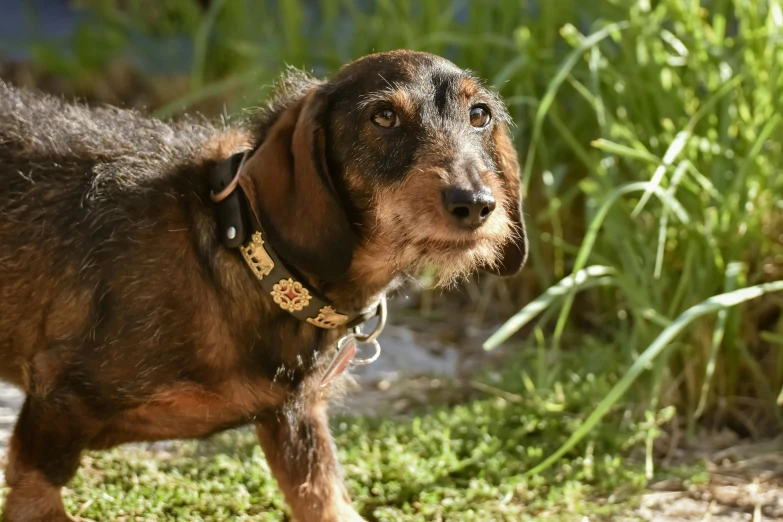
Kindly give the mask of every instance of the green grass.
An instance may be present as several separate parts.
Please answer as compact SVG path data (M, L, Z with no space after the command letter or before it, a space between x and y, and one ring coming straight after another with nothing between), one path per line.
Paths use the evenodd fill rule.
M749 5L739 2L712 2L710 10L691 3L661 1L654 9L642 2L629 4L626 14L613 25L584 37L568 25L560 33L576 49L563 61L538 106L528 149L526 177L534 175L542 123L549 119L586 173L575 189L583 198L587 231L573 247L558 229L564 194L551 190L550 211L545 220L534 220L533 228L551 225L551 257L534 249L534 258L558 268L571 253L576 255L568 271L553 275L577 274L593 261L611 270L612 276L584 282L589 288L604 287L592 292L591 300L604 315L619 312L612 325L629 336L625 354L632 361L679 317L695 305L731 289L781 278L783 255L781 199L783 180L778 166L781 154L780 107L783 94L783 20L779 1ZM710 409L717 394L727 400L731 410L735 396L748 395L760 398L766 412L776 412L775 397L782 384L780 350L758 338L759 328L780 332L781 322L763 325L758 308L778 310L780 301L768 294L781 288L771 284L758 307L720 311L717 322L688 325L688 335L680 346L665 344L671 363L652 377L658 389L666 374L683 381L677 403L692 419ZM566 80L582 99L586 119L598 124L588 148L567 127L559 124L553 104ZM578 285L573 285L551 304L560 308L550 346L554 352L559 351ZM726 35L726 21L735 18L737 37Z
M622 407L613 407L605 428L593 431L548 471L531 477L526 472L582 425L587 411L616 383L620 374L600 372L613 355L604 343L593 342L588 356L567 356L563 362L565 379L544 394L526 389L521 377L528 362L520 359L506 367L502 374L482 378L480 382L505 391L499 395L484 394L465 404L451 408L439 407L411 418L389 420L342 416L332 421L350 491L360 512L370 521L460 521L581 520L582 515L590 515L590 520L616 520L633 512L645 483L643 459L639 458L647 431L668 420L665 415L648 422L634 422ZM109 453L94 453L85 458L77 479L69 485L65 498L69 511L94 520L285 520L285 507L261 451L250 430L225 433L208 441L178 443L172 455L152 458L145 450L122 448ZM687 470L688 480L703 480L698 467Z

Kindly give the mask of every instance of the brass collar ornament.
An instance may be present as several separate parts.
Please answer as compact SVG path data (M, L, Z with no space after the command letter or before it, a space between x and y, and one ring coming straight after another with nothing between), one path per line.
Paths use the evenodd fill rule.
M214 202L219 235L222 243L229 248L237 248L251 271L264 289L278 306L299 319L322 329L334 329L343 325L353 330L338 341L338 350L322 379L323 386L338 375L350 364L367 364L376 360L381 353L377 338L385 325L387 312L385 296L365 310L349 313L337 310L334 305L323 298L316 291L300 280L285 266L265 237L262 226L249 208L244 192L238 182L245 161L250 153L246 151L234 155L222 162L218 163L209 175L210 199ZM369 344L376 350L371 357L359 360L354 358L357 352L357 344ZM377 325L369 335L361 333L360 328L363 323L375 316L379 317Z

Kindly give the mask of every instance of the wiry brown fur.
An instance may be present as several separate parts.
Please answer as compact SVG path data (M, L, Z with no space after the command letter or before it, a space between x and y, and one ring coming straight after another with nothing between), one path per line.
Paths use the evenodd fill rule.
M349 65L327 83L291 73L267 110L250 115L246 126L219 127L197 118L166 123L114 108L90 108L0 85L0 377L26 390L27 396L12 439L6 478L11 489L5 511L5 521L67 520L58 492L77 470L81 451L135 441L198 437L253 422L272 468L298 521L358 521L343 486L326 419L326 400L341 384L322 389L318 382L342 329L326 332L282 312L262 290L238 253L220 245L207 179L216 163L247 147L254 149L240 180L254 211L261 216L276 252L341 309L360 309L429 262L441 266L445 281L481 266L514 273L524 260L524 229L519 211L518 165L505 129L505 113L500 102L469 75L436 56L404 51L374 55ZM466 182L467 177L490 188L499 206L479 230L455 230L438 197L445 187ZM403 143L369 125L374 102L398 105L415 140ZM497 121L484 133L461 129L463 113L477 98L492 108ZM433 126L439 110L445 129ZM390 79L395 95L384 98ZM433 85L418 85L429 75Z

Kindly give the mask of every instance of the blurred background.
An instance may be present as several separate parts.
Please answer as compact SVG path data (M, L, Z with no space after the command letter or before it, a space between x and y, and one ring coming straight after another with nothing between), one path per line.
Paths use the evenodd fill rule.
M694 499L688 487L716 485L715 455L732 447L763 443L766 465L745 471L744 482L772 490L780 451L777 439L783 425L783 190L783 3L779 0L484 0L322 0L0 0L0 80L95 104L113 104L147 111L162 119L197 111L213 118L230 118L264 102L280 72L289 65L322 76L365 54L402 47L437 53L476 73L502 94L515 122L515 142L522 160L531 257L525 272L510 281L479 276L450 291L431 289L428 275L398 300L383 365L365 376L363 401L348 402L347 412L406 419L422 414L433 432L452 422L432 410L459 404L466 435L450 434L438 442L459 440L464 453L443 476L454 480L435 488L435 505L454 495L462 500L438 512L442 520L465 520L467 505L486 520L514 520L558 511L550 505L529 506L546 493L561 507L576 499L610 499L621 483L644 489L655 483ZM417 482L403 472L379 471L381 478L352 481L365 517L382 520L435 520L419 491L387 491L389 481ZM731 506L774 518L773 501L741 496ZM425 469L448 451L436 445L415 450ZM459 470L487 485L487 500L470 500L472 487ZM337 436L357 445L350 428L337 426ZM102 479L83 477L81 484L97 488ZM401 419L399 437L414 426ZM482 446L481 432L497 443ZM503 498L510 511L496 510ZM706 468L707 479L694 480Z

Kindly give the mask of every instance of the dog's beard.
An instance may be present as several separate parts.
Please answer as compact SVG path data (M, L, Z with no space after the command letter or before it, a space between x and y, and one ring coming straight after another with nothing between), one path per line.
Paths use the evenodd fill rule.
M435 284L439 287L452 287L475 271L480 268L489 269L496 268L501 260L501 246L513 232L507 219L499 217L489 223L485 230L474 234L463 234L441 233L440 227L432 231L425 226L411 226L409 235L400 239L395 251L403 253L399 265L404 266L406 271L413 275L421 274L426 268L434 268Z
M436 278L436 286L449 288L454 286L474 272L480 267L493 267L497 265L500 251L499 244L484 240L468 246L459 246L447 244L431 250L420 258L424 263L433 267ZM417 266L417 272L421 273L423 266Z

